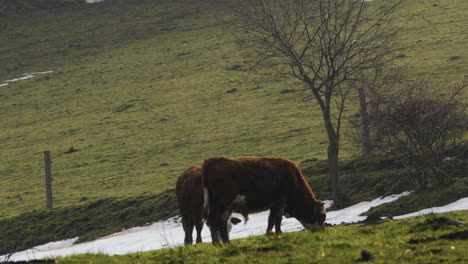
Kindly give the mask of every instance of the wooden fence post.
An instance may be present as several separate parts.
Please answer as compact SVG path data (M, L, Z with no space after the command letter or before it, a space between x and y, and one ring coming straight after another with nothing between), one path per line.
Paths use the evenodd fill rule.
M51 180L52 182L51 171L51 158L50 151L44 151L45 171L46 194L47 204L47 208L50 209L52 208L52 187Z

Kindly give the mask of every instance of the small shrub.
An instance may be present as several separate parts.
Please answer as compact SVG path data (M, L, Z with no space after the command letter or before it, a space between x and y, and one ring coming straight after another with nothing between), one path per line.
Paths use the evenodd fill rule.
M440 184L449 184L452 176L445 170L444 160L449 150L463 144L468 121L464 105L458 98L462 91L466 86L466 82L452 88L450 95L443 95L446 90L434 89L427 83L422 81L408 81L399 73L396 78L388 82L391 86L372 91L371 116L371 127L373 131L373 143L376 148L384 152L391 154L396 157L400 157L401 162L407 169L406 173L415 188L425 188L429 183Z
M410 231L411 232L422 232L428 230L433 230L433 231L441 229L446 229L450 226L464 226L461 222L453 220L443 216L439 216L435 214L428 214L422 222L415 225L413 227Z

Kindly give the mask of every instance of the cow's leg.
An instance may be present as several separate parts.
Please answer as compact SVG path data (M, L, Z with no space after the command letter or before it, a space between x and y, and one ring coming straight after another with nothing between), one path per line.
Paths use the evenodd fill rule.
M202 241L201 233L203 228L203 223L204 222L200 221L196 223L196 230L197 232L196 243L201 243Z
M215 209L212 207L210 207L210 213L208 217L207 224L209 226L211 235L212 241L213 244L218 245L219 243L220 238L219 231L219 223L217 210L213 210Z
M193 222L191 218L192 217L182 217L182 220L183 228L185 232L185 237L184 241L186 245L194 243L193 242L192 235L194 226Z
M212 241L212 242L214 245L218 245L219 243L220 238L219 236L219 232L217 228L216 228L212 225L210 226L210 230Z
M195 208L193 211L192 215L194 224L196 229L196 243L201 243L202 241L201 233L203 228L204 221L202 216L203 210L203 208Z
M282 217L284 214L284 207L280 207L282 208L279 208L279 212L277 213L277 217L275 223L275 230L277 234L282 233L281 227Z
M266 234L269 235L273 233L272 228L276 225L277 221L277 215L278 213L276 209L272 208L271 207L270 212L268 219L268 224Z
M230 242L229 239L228 227L228 223L230 216L230 212L227 210L225 210L222 214L219 220L219 233L224 243L228 243Z
M272 233L272 230L275 225L275 229L276 233L282 233L281 228L282 214L283 216L284 212L285 203L282 199L281 201L274 203L272 207L270 208L270 212L268 220L268 225L266 234L268 235Z

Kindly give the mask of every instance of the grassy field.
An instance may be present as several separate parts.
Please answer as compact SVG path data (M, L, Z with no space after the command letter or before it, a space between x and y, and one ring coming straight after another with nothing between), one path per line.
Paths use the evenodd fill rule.
M466 211L461 211L448 214L424 216L400 220L390 220L375 224L359 224L328 227L324 233L296 232L288 233L275 237L259 236L236 240L229 245L218 247L208 244L138 253L121 256L93 255L80 255L57 259L54 263L224 263L357 263L361 262L378 263L465 263L468 259L468 246L466 242L467 232L461 222L468 220L468 215Z
M411 18L400 36L401 50L396 56L400 58L401 65L408 65L415 77L417 77L432 81L439 85L446 85L452 81L458 81L462 80L467 72L468 53L467 48L468 41L466 37L466 28L468 24L468 19L463 15L468 8L468 3L463 1L449 0L441 2L427 1L404 1L404 5L401 17L405 19Z
M0 137L2 144L0 169L2 180L0 217L12 216L22 212L43 208L44 203L42 151L52 150L55 206L78 204L82 198L95 199L112 196L122 197L146 192L155 193L174 186L176 177L189 165L202 163L206 157L220 155L233 156L256 155L284 156L298 161L311 157L324 157L325 135L311 131L321 131L319 115L313 112L307 102L303 102L295 95L280 97L279 91L289 87L276 80L264 81L246 77L248 73L229 69L242 62L241 57L231 56L236 50L228 35L223 34L223 27L206 11L186 6L168 5L167 9L144 2L134 8L110 4L101 8L83 7L84 14L71 16L66 12L58 19L56 14L36 17L47 24L57 27L59 32L79 32L61 37L53 35L37 51L45 54L27 60L36 67L25 67L15 73L10 73L13 66L3 65L6 79L17 77L23 72L53 70L53 73L14 83L2 87L0 108L2 129ZM140 14L142 35L147 36L146 40L130 40L124 45L114 38L126 38L132 35L117 36L126 32L118 21L104 20L102 13L114 13L113 7L124 12L138 12L132 9L142 9L150 14ZM7 30L24 32L26 39L18 42L37 42L45 33L54 31L35 21L24 26L22 21ZM92 38L77 39L80 31L88 31L87 25L100 28L96 34L105 47L97 52ZM167 12L176 18L171 23L158 25L158 15L153 12ZM62 58L53 52L57 42L65 40L66 54ZM22 59L11 57L15 53L5 52L6 61L11 63ZM72 146L82 151L71 154L62 154ZM42 60L56 57L65 61L48 63ZM27 48L33 44L26 44L21 50L32 56ZM181 15L179 9L199 14ZM69 42L79 42L75 48L67 46ZM225 92L236 87L238 92L231 94ZM66 22L56 23L63 18ZM170 15L158 14L164 18Z
M1 17L0 60L0 81L21 77L24 72L54 71L31 79L8 83L0 89L1 144L0 185L0 218L44 208L43 150L52 150L54 206L58 207L77 204L105 197L122 197L158 192L174 186L175 179L189 164L201 164L206 157L219 155L232 156L283 156L298 162L310 158L325 158L326 138L318 110L299 93L280 94L281 90L295 88L299 84L272 76L259 76L243 70L243 60L229 34L219 20L220 6L207 6L204 2L107 1L98 5L74 5L61 8L61 12L33 11L27 14ZM445 83L463 76L467 59L464 33L466 2L451 0L435 6L429 1L407 1L401 12L406 16L414 15L402 37L403 53L407 54L402 63L411 65L417 74L426 78L436 74L436 79ZM353 156L352 147L344 142L342 157ZM82 151L71 154L62 154L72 146ZM233 88L238 90L234 93L226 93ZM424 19L433 21L429 25Z
M98 4L85 4L70 0L65 5L41 7L22 0L23 6L17 11L0 16L0 86L0 104L0 217L3 223L13 223L20 217L33 217L35 213L46 215L43 164L43 150L52 151L52 162L54 206L58 212L72 212L71 208L86 208L97 201L115 199L124 203L142 196L158 197L174 187L177 176L190 164L201 164L205 158L218 155L231 156L279 156L288 158L298 163L311 158L326 159L326 136L318 109L308 99L308 93L280 93L284 90L303 88L297 82L272 75L260 75L247 71L241 53L222 19L226 10L222 3L214 4L209 1L192 1L108 0ZM445 85L463 78L468 64L466 32L468 2L461 0L448 0L438 3L426 0L406 0L400 11L402 21L412 17L402 34L397 63L409 66L412 76L433 80L436 85ZM316 186L312 186L320 199L329 199L323 173ZM356 153L348 142L345 130L341 158L350 159ZM52 71L26 80L7 82L26 73ZM367 195L349 193L352 200L378 194L370 191ZM350 177L343 177L343 188L358 181L349 181ZM71 146L81 151L64 154ZM389 169L388 178L394 177ZM70 214L70 219L80 218Z

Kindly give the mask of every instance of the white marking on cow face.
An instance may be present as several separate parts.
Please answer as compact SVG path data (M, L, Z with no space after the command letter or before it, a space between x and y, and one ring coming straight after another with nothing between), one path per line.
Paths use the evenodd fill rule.
M323 204L320 208L320 213L322 214L326 214L326 209L324 205Z
M316 220L319 227L319 228L323 230L324 228L326 217L326 210L325 205L322 201L317 219L318 220Z

